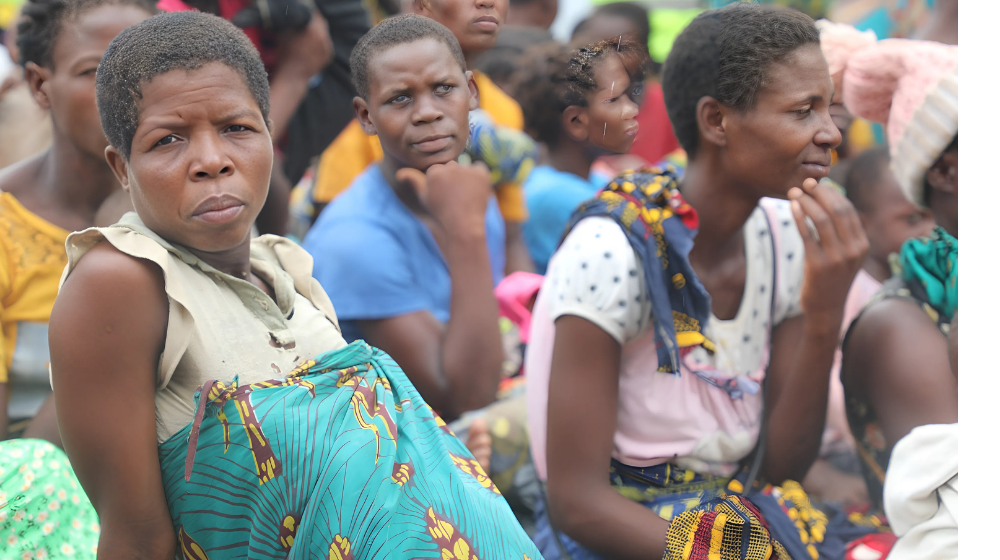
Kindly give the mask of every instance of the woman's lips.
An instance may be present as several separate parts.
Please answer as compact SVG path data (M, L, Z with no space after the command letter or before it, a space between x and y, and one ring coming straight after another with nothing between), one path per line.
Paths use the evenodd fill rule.
M448 147L452 138L450 135L434 135L426 138L420 141L413 143L414 148L423 153L436 153Z
M197 218L209 223L218 225L228 223L236 219L236 218L245 207L242 205L237 205L218 210L209 211L196 215Z
M632 137L636 136L639 130L639 128L638 124L637 124L625 130L625 135Z
M484 16L479 18L478 18L472 22L472 26L483 31L496 31L499 27L499 20L492 16Z
M245 207L244 203L235 197L228 195L218 195L207 198L197 206L192 215L196 218L209 223L218 225L233 221L242 211Z
M829 174L830 168L831 166L813 162L807 162L802 164L806 169L809 176L817 179L825 177Z

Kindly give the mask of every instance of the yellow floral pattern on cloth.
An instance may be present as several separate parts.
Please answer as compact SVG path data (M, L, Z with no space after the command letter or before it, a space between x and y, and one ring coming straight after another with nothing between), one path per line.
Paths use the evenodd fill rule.
M442 560L477 560L481 558L471 545L469 539L460 533L449 519L429 508L427 511L425 519L428 525L428 530L434 541L440 547Z
M82 559L95 557L100 531L98 517L74 474L67 458L61 450L43 440L17 439L0 442L0 560L29 558Z
M463 472L471 476L483 487L498 495L502 494L479 463L473 458L464 458L449 452L453 463Z
M813 506L804 490L797 482L788 481L778 488L774 488L772 494L781 506L786 510L789 517L798 529L800 538L813 560L818 560L819 554L815 544L824 541L828 522L827 516Z
M697 212L680 195L678 181L679 172L672 164L624 172L614 179L593 199L584 203L574 212L566 227L567 234L581 220L592 216L609 217L621 227L640 260L653 309L655 324L654 332L659 371L679 375L681 354L701 345L711 353L715 346L707 339L702 330L710 315L709 295L692 270L688 258L698 226Z
M193 422L160 445L160 465L167 502L179 541L179 550L190 560L287 557L345 560L441 558L541 558L481 466L471 459L471 453L447 429L389 356L359 340L346 347L324 353L296 367L291 377L243 385L208 381L195 393L196 411Z

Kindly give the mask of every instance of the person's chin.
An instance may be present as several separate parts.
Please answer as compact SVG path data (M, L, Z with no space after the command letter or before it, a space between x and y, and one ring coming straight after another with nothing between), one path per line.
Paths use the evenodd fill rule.
M410 166L423 172L434 165L443 164L456 160L462 151L454 149L448 149L429 154L423 153L416 154L412 160Z
M619 154L626 154L630 152L634 143L635 137L633 136L631 137L627 137L622 140L615 151Z
M474 56L485 52L493 48L496 44L498 37L498 30L491 31L477 30L473 31L467 41L468 45L463 45L463 51L467 51L469 55Z
M189 247L205 253L223 253L234 250L242 245L252 237L252 225L250 226L235 226L214 234L201 234L191 235L185 244Z

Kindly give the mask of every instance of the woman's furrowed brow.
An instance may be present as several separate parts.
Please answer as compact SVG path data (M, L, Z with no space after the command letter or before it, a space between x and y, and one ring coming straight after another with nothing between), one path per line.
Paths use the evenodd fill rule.
M247 108L239 108L225 114L217 120L220 122L226 122L243 119L257 119L261 117L259 110Z

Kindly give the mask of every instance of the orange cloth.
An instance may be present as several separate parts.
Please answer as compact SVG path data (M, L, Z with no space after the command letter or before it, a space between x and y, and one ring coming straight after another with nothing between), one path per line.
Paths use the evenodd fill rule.
M347 188L360 173L372 163L380 161L384 156L378 137L365 134L358 121L354 118L323 153L319 161L313 195L314 202L326 203L332 200ZM473 71L479 90L479 105L497 124L523 131L523 113L519 105L484 74ZM528 217L521 184L502 184L497 187L496 197L502 214L507 221L522 222Z

